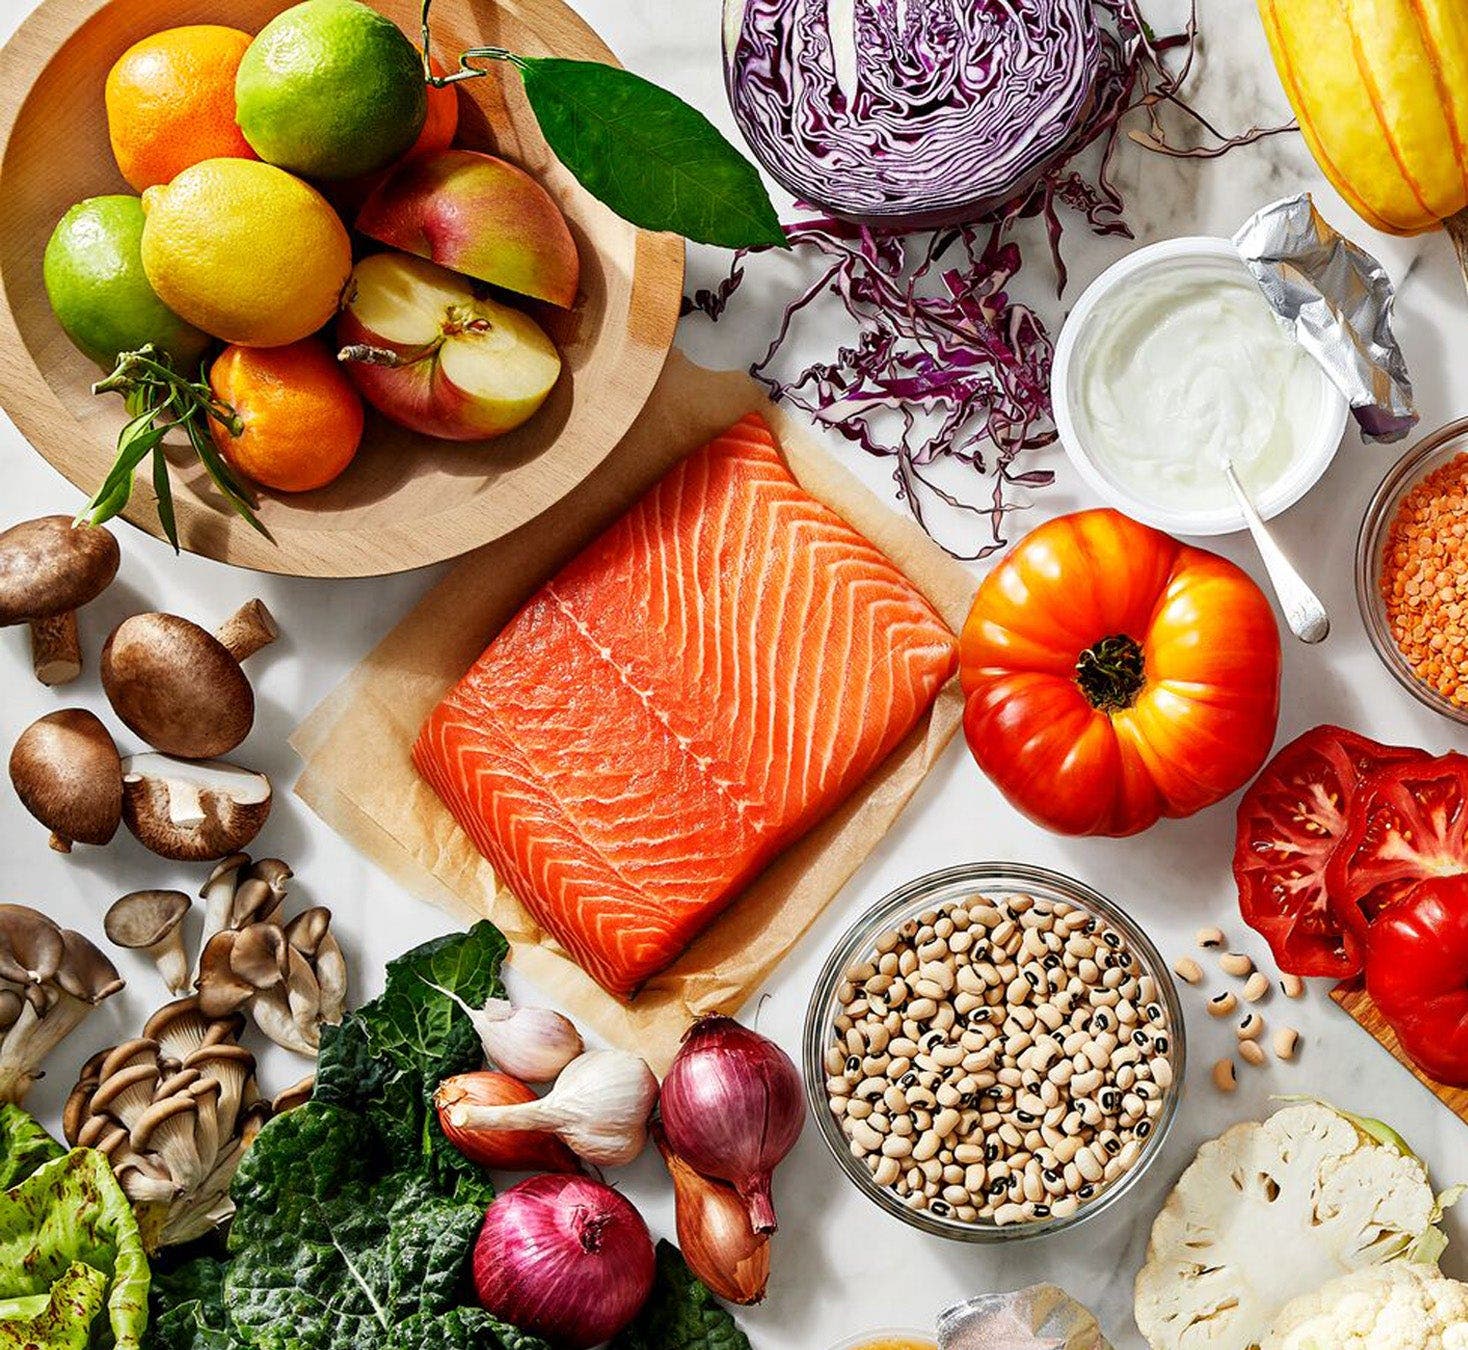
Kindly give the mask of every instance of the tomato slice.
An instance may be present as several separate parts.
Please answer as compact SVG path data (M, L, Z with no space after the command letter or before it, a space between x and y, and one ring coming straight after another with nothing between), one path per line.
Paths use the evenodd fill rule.
M1468 1085L1468 875L1429 878L1414 885L1408 895L1381 914L1372 926L1366 968L1366 986L1378 1008L1394 1028L1405 1051L1423 1072L1437 1081L1453 1085Z
M1350 977L1361 971L1365 952L1355 932L1347 930L1330 910L1327 887L1327 863L1347 828L1349 809L1362 779L1392 764L1427 758L1423 752L1380 744L1343 728L1325 725L1312 729L1280 749L1240 801L1233 868L1244 922L1264 936L1281 970L1304 976Z
M1443 756L1395 764L1375 772L1362 785L1351 808L1346 833L1327 868L1327 886L1334 915L1341 924L1363 940L1380 913L1405 900L1417 882L1429 877L1454 876L1468 871L1468 757L1455 752Z

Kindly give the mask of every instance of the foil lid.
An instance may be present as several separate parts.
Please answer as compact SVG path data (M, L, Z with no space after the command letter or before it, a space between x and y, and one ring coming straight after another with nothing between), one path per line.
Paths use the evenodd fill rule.
M980 1296L946 1310L938 1319L937 1331L939 1350L1112 1350L1093 1315L1056 1285L1040 1284L1009 1293Z
M1347 399L1365 439L1392 442L1405 437L1418 420L1405 360L1391 328L1391 315L1396 292L1380 261L1344 237L1322 218L1308 193L1273 203L1254 214L1232 238L1282 326L1317 360Z

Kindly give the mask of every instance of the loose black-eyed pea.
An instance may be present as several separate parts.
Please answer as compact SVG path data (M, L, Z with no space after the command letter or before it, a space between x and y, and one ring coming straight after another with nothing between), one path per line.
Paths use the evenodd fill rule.
M1231 1059L1221 1059L1215 1063L1212 1072L1212 1081L1217 1090L1224 1093L1231 1093L1236 1090L1237 1084L1236 1069L1234 1063Z
M1197 962L1190 958L1185 957L1178 960L1174 965L1173 970L1176 975L1185 982L1191 985L1197 985L1203 981L1203 971Z
M1243 993L1244 1000L1249 1003L1257 1003L1266 997L1270 990L1270 982L1268 978L1263 972L1255 971L1248 978L1244 986Z
M1264 1019L1255 1013L1248 1013L1237 1026L1237 1036L1240 1041L1256 1041L1260 1039L1265 1027Z
M1247 954L1235 952L1227 952L1220 959L1219 964L1224 973L1236 978L1243 979L1254 973L1255 968L1252 960Z
M1282 1061L1288 1061L1293 1060L1297 1052L1299 1039L1298 1031L1290 1027L1285 1027L1277 1030L1274 1035L1272 1044L1276 1057Z
M1223 1018L1231 1016L1237 1010L1238 1002L1236 997L1232 992L1226 991L1211 998L1207 1005L1207 1012L1215 1018Z
M1305 992L1304 982L1299 976L1289 973L1284 973L1281 978L1280 983L1282 991L1286 997L1293 999L1301 998Z
M1266 1055L1262 1046L1256 1041L1251 1040L1239 1042L1239 1056L1252 1066L1259 1067L1265 1063Z
M1205 950L1214 950L1223 946L1225 939L1223 932L1218 927L1204 927L1199 930L1196 936L1196 943L1199 948Z

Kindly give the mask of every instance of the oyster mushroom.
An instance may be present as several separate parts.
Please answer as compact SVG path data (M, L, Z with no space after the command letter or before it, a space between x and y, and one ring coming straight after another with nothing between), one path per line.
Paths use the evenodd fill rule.
M247 736L254 719L254 693L240 663L276 637L278 629L261 601L249 601L213 635L188 619L169 614L147 613L131 617L118 626L108 638L101 656L101 677L107 696L122 722L157 750L186 759L213 759L234 749Z
M222 1015L239 1010L247 1012L264 1034L281 1046L312 1057L319 1047L321 990L308 958L289 944L280 926L264 921L214 935L201 956L198 983L201 1010L207 1015Z
M140 754L123 761L123 821L145 847L162 857L180 861L206 861L235 853L249 843L264 825L271 809L271 785L264 775L221 761L193 762L170 758L160 754Z
M241 1157L271 1112L259 1095L253 1055L237 1043L244 1019L203 1017L196 998L170 1004L148 1021L153 1035L136 1038L92 1057L84 1067L63 1111L63 1128L68 1143L96 1147L107 1153L119 1181L135 1208L149 1252L198 1238L227 1221L232 1212L227 1189Z
M311 1099L315 1084L315 1077L313 1073L277 1093L272 1102L272 1114L279 1115L304 1104Z
M182 925L192 905L190 897L183 892L175 890L139 890L123 896L110 907L104 918L104 931L109 940L121 948L142 951L154 961L170 993L180 995L189 988L189 958L183 944Z
M101 721L88 710L70 707L46 715L30 725L16 741L8 761L12 785L25 808L51 832L51 848L70 853L73 842L102 846L111 841L121 820L123 787L121 761L113 740Z
M328 1023L339 1023L344 1015L347 990L347 970L342 950L334 934L330 930L331 910L317 906L301 912L286 924L284 931L287 942L307 959L311 966L319 987L319 1020Z
M97 597L113 580L120 565L120 551L114 535L101 526L74 523L67 515L52 515L14 525L0 534L0 627L26 623L30 626L33 664L38 680L51 687L77 678L82 665L75 611Z
M60 929L42 913L24 906L0 905L0 977L25 990L15 1019L0 1037L0 1102L19 1103L41 1072L44 1059L95 1007L124 987L114 966L94 944L74 931Z

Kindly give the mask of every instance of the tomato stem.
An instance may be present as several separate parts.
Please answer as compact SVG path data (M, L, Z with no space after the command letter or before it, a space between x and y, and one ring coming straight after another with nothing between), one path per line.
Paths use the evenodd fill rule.
M1099 712L1115 713L1132 707L1145 684L1145 665L1142 648L1133 638L1124 634L1116 634L1101 639L1081 653L1076 664L1077 683L1088 700Z

